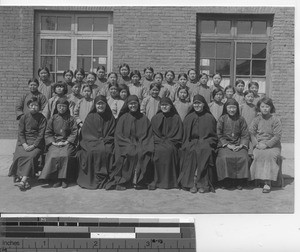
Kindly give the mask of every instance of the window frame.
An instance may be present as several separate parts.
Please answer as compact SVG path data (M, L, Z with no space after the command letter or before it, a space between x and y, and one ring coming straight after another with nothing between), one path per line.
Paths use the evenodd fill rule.
M219 14L197 13L197 25L196 48L196 69L198 70L198 74L200 74L200 67L201 53L200 42L222 42L231 41L233 45L231 56L232 56L230 65L231 69L230 74L230 84L233 85L235 84L236 76L236 60L237 62L236 46L238 42L247 43L266 43L266 71L264 76L265 78L265 88L264 92L268 94L270 89L270 62L271 57L270 52L271 40L273 21L273 15L268 14L264 15L260 14L247 14L243 15L239 14ZM253 21L266 21L266 34L237 34L237 21L251 21L251 33L253 28ZM216 21L231 21L231 26L230 33L226 34L216 33ZM214 20L215 24L215 33L201 33L201 20ZM252 75L251 68L250 70L249 80L262 77L263 76Z
M73 72L77 67L77 40L83 39L94 40L107 40L107 54L106 71L108 72L112 71L113 67L113 16L111 12L80 12L68 11L64 12L56 11L35 11L35 42L34 49L35 47L34 58L34 74L37 74L38 67L41 67L41 39L55 39L55 41L58 39L71 39L71 51L70 68ZM108 17L108 27L107 31L78 31L78 17ZM65 17L67 16L71 17L71 31L42 30L42 17L47 16ZM57 71L57 62L55 71L51 71L51 75L55 74L55 78L58 74L62 74L64 71ZM90 69L85 69L86 73L90 71ZM51 81L56 81L54 79ZM57 54L54 55L57 57Z

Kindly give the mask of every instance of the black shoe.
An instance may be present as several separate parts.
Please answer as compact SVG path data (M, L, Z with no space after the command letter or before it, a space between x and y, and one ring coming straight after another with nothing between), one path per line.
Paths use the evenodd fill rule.
M52 187L56 188L61 187L62 183L60 180L52 185L54 186Z
M64 188L64 189L68 187L68 184L65 179L64 181L63 179L62 184L62 188Z

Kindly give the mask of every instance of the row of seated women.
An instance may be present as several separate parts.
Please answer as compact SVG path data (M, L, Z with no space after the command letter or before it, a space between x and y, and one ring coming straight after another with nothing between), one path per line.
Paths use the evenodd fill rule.
M40 105L35 97L29 100L28 105L29 112L21 116L19 124L18 140L12 164L9 173L22 191L30 188L29 178L33 177L39 156L43 152L45 143L46 149L45 164L39 176L39 180L46 180L50 186L66 188L72 179L76 179L78 186L89 189L96 189L100 188L122 190L133 187L137 189L147 188L151 190L158 188L166 189L179 188L195 193L214 192L217 181L221 182L222 186L229 187L234 186L238 189L242 189L245 180L260 180L264 182L263 193L271 192L271 181L276 181L279 169L277 161L281 151L281 122L274 114L275 110L272 99L264 97L257 103L258 115L248 128L246 121L239 113L239 103L233 99L228 99L224 105L223 113L217 122L211 113L204 97L200 95L195 95L190 109L182 122L171 100L165 96L160 100L158 113L150 120L140 111L140 104L137 96L131 94L126 100L116 120L104 95L95 97L92 110L88 114L82 126L79 131L74 117L70 116L69 103L66 98L58 98L53 115L47 123L45 118L39 111ZM250 166L248 148L250 139L253 146L253 161Z

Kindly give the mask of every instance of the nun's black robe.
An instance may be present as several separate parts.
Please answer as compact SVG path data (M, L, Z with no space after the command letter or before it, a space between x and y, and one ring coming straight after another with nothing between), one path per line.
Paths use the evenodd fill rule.
M154 150L154 144L151 123L147 117L138 111L134 113L130 112L127 107L129 105L125 102L123 108L125 108L125 112L121 110L119 119L118 120L115 133L115 159L114 170L111 175L109 183L106 185L106 189L110 189L117 185L123 186L128 188L134 185L141 186L145 186L153 181L153 175L152 158ZM138 101L137 96L136 99Z
M181 151L180 166L180 173L178 181L183 188L192 188L195 184L197 188L202 188L207 190L211 189L215 178L214 163L215 151L217 144L216 121L212 114L205 110L200 113L195 112L192 108L192 112L186 116L183 122L184 133Z
M183 132L183 128L180 116L179 116L174 107L168 113L164 113L160 111L152 118L151 122L153 130L154 142L154 156L153 160L154 166L154 180L151 184L152 187L154 187L166 189L177 188L178 186L177 180L179 175L179 156L178 149L181 144Z
M103 188L104 184L108 181L109 173L111 172L113 159L114 140L114 136L116 121L107 103L106 110L102 113L98 113L94 108L87 116L81 130L80 143L80 149L77 154L78 159L79 171L77 182L78 185L84 188L93 189Z

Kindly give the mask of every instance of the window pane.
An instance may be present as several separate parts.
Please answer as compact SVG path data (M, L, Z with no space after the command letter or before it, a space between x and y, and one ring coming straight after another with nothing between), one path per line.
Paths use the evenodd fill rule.
M52 16L53 17L42 17L41 20L41 29L44 30L55 30L56 17Z
M209 20L211 21L207 20L202 20L201 23L201 33L215 33L215 21L211 20L213 21Z
M207 59L201 59L200 62L200 73L205 73L209 75L211 75L216 72L215 69L215 60Z
M78 40L78 44L77 53L79 55L91 55L91 50L92 40Z
M252 57L255 58L266 58L266 48L267 44L265 43L254 43L252 46Z
M240 34L250 34L251 32L251 22L249 21L238 21L237 24L237 33Z
M265 75L266 69L266 61L264 60L253 60L252 63L252 75Z
M71 40L69 39L60 39L58 40L57 41L57 55L70 55L71 53Z
M91 57L77 57L77 68L83 68L86 72L91 70Z
M267 23L264 21L253 21L252 24L252 33L255 34L266 34L267 28Z
M53 39L42 39L41 42L41 54L46 54L51 55L55 54L55 40Z
M55 71L55 59L54 55L53 57L46 56L42 56L41 59L41 66L44 67L48 67L50 71L51 72Z
M236 74L239 75L250 75L250 60L237 60L236 63Z
M78 30L81 31L92 31L93 18L78 18Z
M217 54L216 52L216 57L219 58L230 58L231 56L231 43L217 43L216 46Z
M231 23L230 21L217 21L217 23L216 27L217 33L224 34L228 34L230 33Z
M71 17L58 17L57 24L57 30L62 31L70 31L71 29Z
M217 60L216 63L216 72L218 72L222 74L223 75L230 75L230 60Z
M107 17L103 17L101 18L94 18L94 31L107 31L108 29L108 19Z
M238 58L251 58L251 44L249 43L237 43L236 51L237 57Z
M200 54L201 58L208 58L206 57L214 58L215 56L215 43L213 42L202 42L200 45Z
M107 55L107 40L94 40L93 43L93 55Z
M70 57L57 57L57 71L66 71L64 70L70 69Z

